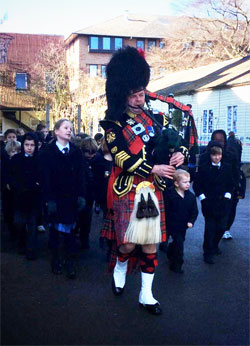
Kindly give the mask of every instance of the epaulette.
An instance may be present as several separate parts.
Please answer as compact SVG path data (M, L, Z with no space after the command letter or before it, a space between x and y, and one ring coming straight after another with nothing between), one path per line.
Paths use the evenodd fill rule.
M111 127L115 125L116 126L122 127L121 123L118 121L109 120L103 119L105 120L100 120L99 123L100 125L104 130L105 131Z

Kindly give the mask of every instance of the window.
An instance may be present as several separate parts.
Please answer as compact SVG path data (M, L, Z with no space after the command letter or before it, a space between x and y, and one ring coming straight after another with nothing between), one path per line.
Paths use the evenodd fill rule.
M228 106L227 109L227 130L228 132L233 131L236 133L237 133L237 106L235 105L233 106Z
M27 74L25 73L16 73L16 89L19 90L27 90L28 88L28 81Z
M89 65L89 71L90 77L96 77L98 74L98 65L94 65L93 64Z
M211 135L214 130L214 117L213 110L211 109L209 110L203 110L202 123L202 133L201 140L205 142L205 143L209 141L211 137Z
M90 37L90 49L98 49L98 37L92 37L94 36Z
M111 48L110 41L111 41L109 37L103 37L103 39L102 46L103 50L110 50Z
M194 46L194 41L189 41L191 42L187 42L183 43L182 48L185 50L192 49Z
M54 93L55 91L55 84L54 80L52 76L52 73L48 72L45 72L45 84L46 92L49 93Z
M109 51L113 52L113 51L117 50L123 46L123 40L122 38L114 37L106 37L90 36L89 43L89 47L90 51Z
M122 48L123 43L122 38L115 38L115 43L114 41L115 45L115 50L117 50L121 48Z
M207 133L207 110L203 110L203 123L202 121L203 127L203 133Z
M213 115L213 110L209 110L208 121L208 133L211 133L212 135L213 130L213 126L214 128L213 124L214 120Z
M137 40L136 47L138 48L142 48L140 49L145 50L145 45L144 40Z
M101 65L101 76L104 78L106 78L106 65Z
M154 40L148 40L148 51L149 51L154 47L156 47L156 41Z
M162 50L165 46L165 42L161 41L160 42L160 47Z

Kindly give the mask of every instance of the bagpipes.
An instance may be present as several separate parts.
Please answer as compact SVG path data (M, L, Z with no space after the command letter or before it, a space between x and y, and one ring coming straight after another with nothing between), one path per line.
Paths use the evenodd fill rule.
M159 129L162 136L159 136L156 145L158 151L164 150L163 147L165 147L165 153L168 149L172 153L180 144L180 137L183 139L186 146L189 151L194 150L198 143L198 136L193 114L191 109L192 105L185 105L178 101L174 99L174 95L171 94L167 97L159 94L148 91L146 91L146 102L148 109L143 111L150 117ZM150 100L158 100L162 102L167 103L169 107L168 122L168 128L164 128L154 117L152 108L150 104ZM174 110L180 110L182 113L181 125L178 130L174 127L172 123ZM159 159L161 158L163 153L159 152ZM165 113L157 112L163 115ZM161 163L167 163L166 161Z

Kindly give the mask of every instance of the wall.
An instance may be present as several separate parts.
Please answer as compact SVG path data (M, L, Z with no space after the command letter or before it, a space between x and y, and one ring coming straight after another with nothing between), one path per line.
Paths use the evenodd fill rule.
M227 134L232 128L228 127L227 118L227 106L237 106L237 118L236 129L237 127L236 136L243 142L243 147L242 162L250 162L250 97L249 99L250 91L250 85L242 86L227 89L204 91L198 92L192 95L185 95L175 96L175 99L185 104L192 104L192 109L199 137L200 144L206 145L208 140L211 138L211 133L203 134L203 125L202 121L203 111L213 109L213 117L214 121L212 130L223 129ZM162 111L168 111L168 106L160 101L151 102L152 106Z

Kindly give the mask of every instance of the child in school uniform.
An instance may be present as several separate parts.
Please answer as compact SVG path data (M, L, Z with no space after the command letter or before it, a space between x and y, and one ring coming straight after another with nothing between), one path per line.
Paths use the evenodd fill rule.
M214 264L214 255L219 255L221 252L218 245L226 229L231 203L231 198L234 187L233 173L231 165L223 160L223 147L218 141L212 141L208 144L207 151L210 159L199 166L197 175L196 175L193 186L194 192L201 202L202 211L205 221L205 226L203 248L203 253L204 261L209 264Z
M76 237L74 231L79 212L85 208L85 183L84 176L83 157L80 149L70 142L73 131L73 123L67 119L61 119L54 125L54 133L57 138L48 144L46 149L41 153L41 157L43 170L43 186L44 200L47 206L49 229L49 244L52 255L51 267L54 274L61 274L63 270L63 266L64 260L67 277L71 279L76 279L75 257L76 249ZM61 257L61 238L63 238L65 254Z
M85 250L89 248L89 236L91 228L92 217L93 213L93 205L95 200L96 190L96 183L94 179L93 168L93 163L96 157L97 152L98 148L96 141L90 137L85 137L81 142L80 146L83 156L84 165L86 180L86 205L84 209L79 213L79 222L77 228L79 227L80 235L81 249Z
M2 168L1 176L2 184L2 201L4 221L10 234L10 239L15 241L16 237L16 231L13 222L14 218L13 195L13 194L8 183L9 173L9 168L11 160L15 154L19 153L21 150L21 143L18 141L13 140L6 143L5 150L8 156L8 160L5 160L4 165L0 168Z
M167 256L169 260L169 268L174 272L179 273L183 273L182 266L184 262L183 258L184 252L184 243L187 229L193 227L198 215L198 210L195 195L189 190L190 184L190 174L186 171L182 169L178 169L173 176L174 185L167 190L165 197L166 224L168 235L171 235L173 241L168 245Z
M13 156L10 162L9 171L8 184L13 197L14 215L14 225L17 232L18 242L18 250L20 254L26 254L27 260L35 260L37 257L37 229L36 220L40 207L40 179L38 155L37 156L38 148L38 140L34 133L27 133L22 137L21 152Z

